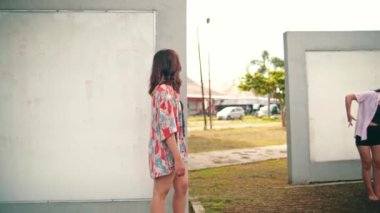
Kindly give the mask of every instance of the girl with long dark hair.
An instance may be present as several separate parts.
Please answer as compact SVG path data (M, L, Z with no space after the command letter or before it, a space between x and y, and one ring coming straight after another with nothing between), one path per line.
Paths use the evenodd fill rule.
M171 186L174 185L173 208L174 213L181 213L185 212L188 183L188 174L186 164L188 152L184 136L184 119L182 105L180 101L180 91L181 83L180 74L181 66L178 55L175 51L168 49L157 51L154 56L150 82L149 93L152 98L152 121L149 146L149 160L150 174L154 181L153 196L151 204L151 213L165 213L165 200Z

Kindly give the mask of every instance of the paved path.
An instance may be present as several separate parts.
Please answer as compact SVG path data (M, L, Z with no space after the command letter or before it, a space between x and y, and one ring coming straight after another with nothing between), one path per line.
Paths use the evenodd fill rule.
M217 151L197 153L189 154L189 170L194 170L215 167L240 164L260 161L272 159L278 159L287 157L287 149L286 145L278 145L276 146L271 146L251 148L241 149L236 149L221 151Z

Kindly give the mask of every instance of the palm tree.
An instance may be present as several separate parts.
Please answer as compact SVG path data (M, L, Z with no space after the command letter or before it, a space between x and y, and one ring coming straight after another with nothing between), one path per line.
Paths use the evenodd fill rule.
M260 67L257 70L258 73L263 74L265 75L268 71L269 66L270 62L269 57L269 52L265 50L264 50L261 55L261 60L252 60L250 63L250 65L256 65Z
M261 55L261 60L257 60L255 59L251 61L250 60L250 65L255 65L260 67L255 71L258 73L262 75L262 76L258 75L256 75L256 78L260 78L259 84L262 84L264 79L263 78L264 76L264 78L268 77L269 73L269 68L272 63L272 60L270 60L269 52L266 50L264 50ZM267 94L268 100L268 118L270 115L270 103L271 95L269 91L267 91L271 89L267 87L271 85L267 85L264 89L264 91L258 91L254 89L254 91L258 94L263 95ZM276 62L275 66L278 65L277 59L279 59L280 58L276 58L275 61Z
M270 57L269 52L264 50L261 55L261 59L257 60L257 59L250 61L249 66L253 65L258 67L254 73L250 73L248 69L245 75L240 82L239 89L246 91L252 91L256 94L261 95L267 95L268 99L268 116L270 116L270 103L271 97L275 97L279 100L280 104L280 108L283 109L283 101L284 93L278 93L276 90L284 91L284 61L277 57ZM283 118L283 116L282 109L281 114Z

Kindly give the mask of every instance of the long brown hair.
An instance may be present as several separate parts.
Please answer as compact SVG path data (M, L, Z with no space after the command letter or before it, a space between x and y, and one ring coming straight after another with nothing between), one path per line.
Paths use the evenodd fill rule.
M157 85L162 84L168 84L172 86L175 91L179 93L180 87L182 82L179 74L181 70L181 66L178 55L174 50L168 49L158 51L154 56L151 75L150 78L150 83L149 94L151 95Z

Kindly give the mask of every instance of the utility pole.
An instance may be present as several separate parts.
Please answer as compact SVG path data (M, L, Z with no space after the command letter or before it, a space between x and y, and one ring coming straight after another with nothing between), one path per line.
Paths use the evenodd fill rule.
M211 90L211 80L210 69L211 71L210 66L210 46L209 44L208 52L208 73L209 83L208 81L209 85L209 113L210 125L210 129L212 129L212 110L213 106ZM210 18L207 18L206 21L208 25L210 22ZM208 37L210 38L210 30L208 30ZM210 44L210 40L209 38L208 41Z
M212 129L212 107L213 109L212 105L213 106L211 94L211 85L210 70L210 53L208 53L208 69L209 85L209 113L210 125L210 129Z
M202 73L201 58L200 44L199 37L199 31L197 27L197 33L198 49L199 60L200 70L200 78L201 84L202 100L202 111L204 119L204 130L207 130L207 123L206 114L204 98L204 94L203 77Z

